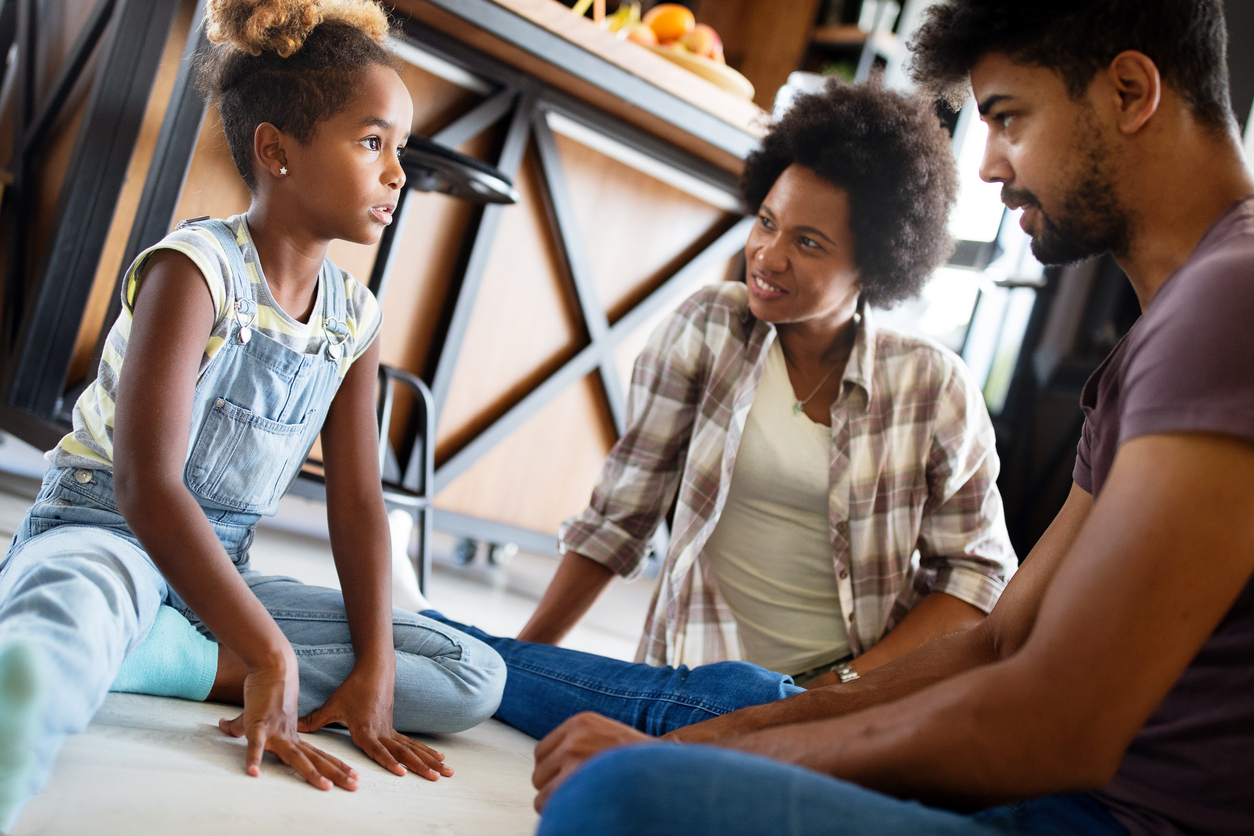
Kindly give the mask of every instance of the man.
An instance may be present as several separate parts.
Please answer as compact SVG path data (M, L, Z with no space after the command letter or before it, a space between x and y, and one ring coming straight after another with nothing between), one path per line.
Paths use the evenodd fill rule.
M1254 429L1254 180L1244 160L1228 97L1220 0L950 0L932 8L913 45L915 79L941 92L969 82L990 132L981 176L1002 185L1006 205L1025 208L1021 221L1040 260L1060 264L1111 250L1138 294L1145 315L1087 384L1082 398L1086 419L1070 497L987 619L975 628L943 638L860 679L693 725L672 736L715 746L629 746L583 762L604 749L650 738L592 714L572 718L537 746L537 806L545 808L540 833L911 833L1233 834L1254 832Z

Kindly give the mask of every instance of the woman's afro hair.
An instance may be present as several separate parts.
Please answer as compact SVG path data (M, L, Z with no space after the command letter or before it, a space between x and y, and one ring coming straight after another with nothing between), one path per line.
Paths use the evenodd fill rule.
M950 139L931 101L890 90L875 81L852 85L832 79L821 92L799 97L763 140L761 147L747 158L740 188L745 204L756 213L779 176L791 165L802 165L847 192L863 301L874 306L888 307L914 296L954 249L947 231L948 216L956 198L957 177Z

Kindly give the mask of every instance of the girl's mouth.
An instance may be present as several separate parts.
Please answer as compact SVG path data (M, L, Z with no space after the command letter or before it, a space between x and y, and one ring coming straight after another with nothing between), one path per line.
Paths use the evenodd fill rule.
M395 206L391 204L387 204L371 207L371 214L380 222L386 225L391 223L393 218L393 214Z

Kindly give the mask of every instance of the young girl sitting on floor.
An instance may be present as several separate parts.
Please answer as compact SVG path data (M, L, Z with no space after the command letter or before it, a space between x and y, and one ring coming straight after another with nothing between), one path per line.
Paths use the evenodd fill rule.
M272 751L318 788L356 788L355 771L296 736L336 721L370 757L397 774L451 775L440 754L398 732L462 731L492 716L503 689L505 668L494 650L450 627L391 607L389 537L378 468L375 405L380 309L371 292L324 257L331 239L375 243L388 223L405 179L398 158L410 130L413 104L384 47L387 19L372 0L209 0L206 31L217 45L204 65L234 160L253 197L245 216L186 223L136 259L123 284L124 311L109 334L97 378L74 407L74 428L48 456L52 466L0 569L0 831L10 831L23 804L44 785L64 737L86 727L128 656L150 631L195 626L221 643L182 643L201 650L175 664L127 665L132 689L238 702L244 711L221 729L247 739L247 772L257 776L264 751ZM249 570L249 549L258 517L272 513L320 432L326 468L329 528L343 593Z

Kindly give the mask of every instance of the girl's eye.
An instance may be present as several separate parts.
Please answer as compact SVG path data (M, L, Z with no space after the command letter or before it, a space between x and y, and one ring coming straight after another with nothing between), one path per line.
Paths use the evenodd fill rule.
M396 152L398 159L402 157L405 149L405 145L401 145L396 147Z
M1013 114L1002 113L993 118L1004 128L1009 126L1015 120L1015 115Z
M361 141L361 143L371 151L378 152L381 148L381 142L379 138L372 136Z

